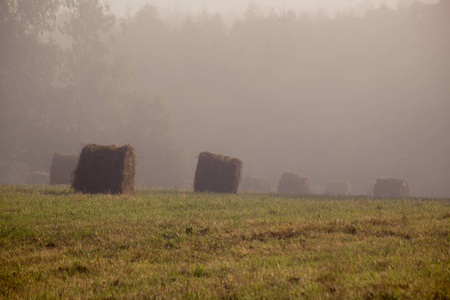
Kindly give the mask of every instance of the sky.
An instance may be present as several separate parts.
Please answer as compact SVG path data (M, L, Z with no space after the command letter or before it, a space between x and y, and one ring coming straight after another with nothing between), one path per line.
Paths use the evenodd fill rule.
M273 8L278 12L286 11L292 9L297 12L300 11L315 11L319 9L324 9L331 13L341 10L364 8L378 6L383 3L389 6L394 6L399 2L396 0L305 0L253 0L249 1L237 0L229 0L225 1L221 0L134 0L130 1L116 0L109 0L112 12L117 15L123 16L127 13L134 13L147 3L157 7L161 13L184 12L194 13L203 11L210 12L220 12L227 16L238 15L246 9L249 5L254 4L263 9L267 10ZM420 0L421 2L432 3L436 2L436 0ZM403 0L406 2L411 0Z

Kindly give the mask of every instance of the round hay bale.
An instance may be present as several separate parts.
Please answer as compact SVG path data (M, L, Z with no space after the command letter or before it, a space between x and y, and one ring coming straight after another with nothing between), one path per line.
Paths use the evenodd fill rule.
M301 176L293 172L285 171L282 175L279 181L278 188L278 193L283 194L311 194L311 188L310 184L309 179L305 177L301 177Z
M331 181L327 186L324 192L325 194L330 195L337 195L350 196L352 193L352 186L350 182L344 181Z
M121 147L114 145L103 145L89 144L84 146L81 152L78 164L73 176L72 186L76 191L80 191L84 193L101 193L124 194L129 194L134 192L135 180L135 155L134 148L130 145L125 145Z
M218 154L211 153L211 152L204 151L199 154L197 166L195 174L194 185L194 192L237 193L240 180L242 164L241 160L237 158L232 158Z
M409 186L405 179L391 178L381 177L377 179L375 184L373 188L373 193L375 197L390 198L406 198L410 196L410 191Z
M75 154L71 154L58 152L55 152L52 159L52 163L50 173L50 184L70 184L72 179L73 173L77 166L79 158L79 155Z
M25 184L32 185L45 185L49 184L49 174L45 172L42 172L34 171L30 173L29 173L26 178L25 180Z
M252 176L248 176L248 177L244 179L241 185L241 190L245 191L256 192L267 193L271 191L271 187L269 182L265 179Z

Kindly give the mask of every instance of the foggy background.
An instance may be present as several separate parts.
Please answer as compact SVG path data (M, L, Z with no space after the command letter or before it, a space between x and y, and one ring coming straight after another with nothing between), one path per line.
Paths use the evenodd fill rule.
M202 12L213 13L219 12L223 17L238 17L251 5L257 6L262 12L273 11L280 13L291 10L301 13L316 13L319 9L333 15L342 11L364 11L371 8L376 8L382 5L393 8L406 3L411 3L415 0L405 0L401 1L393 0L304 0L297 1L289 0L230 0L226 1L218 0L196 0L192 1L180 0L135 0L131 1L113 0L109 1L112 13L118 16L124 16L136 13L140 9L147 4L157 7L159 12L165 16L169 14L176 15ZM421 3L435 4L439 0L420 0Z
M0 84L0 182L21 184L29 171L49 171L52 156L55 151L79 153L84 143L117 144L131 143L137 150L137 184L144 186L191 187L198 154L205 150L239 158L244 162L243 177L252 175L269 179L274 190L283 171L291 170L309 178L312 185L325 186L331 180L348 180L353 184L353 194L366 194L378 176L406 178L413 196L450 197L450 30L450 1L411 2L363 2L349 1L347 6L316 10L313 6L289 7L290 1L272 10L266 1L234 9L215 6L175 10L177 1L167 2L168 8L144 5L119 9L118 2L75 1L69 6L47 0L32 0L30 6L10 0L1 3Z

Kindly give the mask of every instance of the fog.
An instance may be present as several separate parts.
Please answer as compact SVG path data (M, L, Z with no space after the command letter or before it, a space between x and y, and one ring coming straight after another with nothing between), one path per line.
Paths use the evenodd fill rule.
M284 0L250 0L246 1L240 0L230 0L226 1L218 0L197 0L193 1L167 0L135 0L131 1L111 0L109 1L111 12L119 16L127 16L135 13L147 4L157 7L160 14L169 18L174 15L204 12L211 13L219 12L222 16L234 18L238 16L250 6L257 6L262 12L273 11L280 13L291 10L298 13L314 13L321 10L331 14L350 10L354 11L365 10L385 5L392 8L396 8L400 4L406 1L400 2L396 0L326 0L304 0L300 1ZM436 0L422 0L421 3L436 3Z
M117 1L111 2L111 12L121 16L115 19L99 1L90 1L102 17L80 29L76 19L83 7L62 7L55 10L55 24L49 32L37 33L32 45L42 52L32 51L12 37L6 29L1 29L1 40L14 44L14 52L2 46L0 103L2 120L0 159L5 183L22 183L26 172L48 170L53 151L77 152L87 143L132 143L138 155L138 184L146 186L192 186L197 157L204 150L240 158L244 165L242 177L252 175L268 179L274 191L283 171L289 170L308 177L313 186L326 186L330 180L346 180L352 182L353 194L367 194L377 177L395 177L407 179L413 196L450 197L450 32L450 1L432 2L393 2L383 5L376 1L360 10L341 8L331 12L281 7L274 10L266 9L269 2L247 6L230 21L227 9L218 6L195 8L188 14L170 18L170 9L149 5L128 8L128 13L120 13ZM66 23L72 24L72 30L58 30ZM51 64L44 75L39 67ZM358 5L357 1L347 1L349 5ZM283 1L287 7L293 2Z

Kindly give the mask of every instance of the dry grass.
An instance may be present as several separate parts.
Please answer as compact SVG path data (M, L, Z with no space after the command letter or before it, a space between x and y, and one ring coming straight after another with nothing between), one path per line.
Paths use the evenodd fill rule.
M75 194L67 187L0 186L0 298L142 298L150 295L154 298L223 299L249 299L260 298L275 299L446 299L450 298L450 231L448 223L450 211L450 199L376 199L352 197L328 198L324 196L281 196L270 194L225 194L195 193L191 191L139 190L133 195Z

